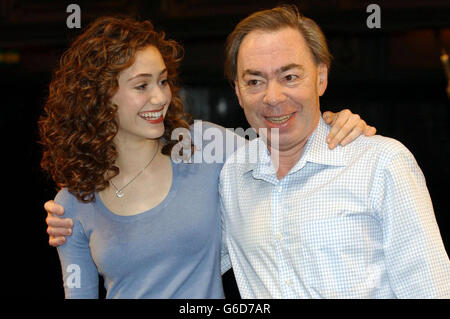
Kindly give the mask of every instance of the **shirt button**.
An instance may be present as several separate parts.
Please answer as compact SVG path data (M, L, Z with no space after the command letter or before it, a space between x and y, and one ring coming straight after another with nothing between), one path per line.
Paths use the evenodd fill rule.
M277 189L277 190L280 194L282 191L282 186L278 186Z
M286 285L291 286L292 285L292 281L291 280L287 280L285 281Z
M277 240L281 240L282 239L282 235L279 233L277 233L276 236Z

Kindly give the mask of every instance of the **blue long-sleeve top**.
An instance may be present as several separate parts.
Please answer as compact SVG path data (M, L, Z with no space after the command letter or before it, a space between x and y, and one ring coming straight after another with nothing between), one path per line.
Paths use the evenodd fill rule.
M57 194L55 201L65 207L65 216L74 219L73 235L66 238L66 243L58 248L62 269L66 298L98 298L98 275L103 275L108 298L223 298L220 263L221 245L221 220L218 207L218 179L223 162L209 164L205 159L199 163L172 163L173 179L169 193L159 205L147 211L131 216L121 216L113 213L103 204L97 193L94 201L89 203L81 203L67 189L63 189ZM225 129L203 121L203 132L210 127L223 132Z

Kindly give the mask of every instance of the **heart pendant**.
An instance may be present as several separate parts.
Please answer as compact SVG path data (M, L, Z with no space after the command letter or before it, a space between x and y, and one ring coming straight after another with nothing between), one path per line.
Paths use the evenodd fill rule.
M124 196L124 192L123 194L122 192L118 190L119 191L116 191L115 195L116 193L116 197L121 198Z

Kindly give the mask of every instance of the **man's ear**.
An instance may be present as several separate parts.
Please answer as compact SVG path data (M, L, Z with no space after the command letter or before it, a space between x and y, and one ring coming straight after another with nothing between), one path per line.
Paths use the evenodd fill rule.
M242 105L240 91L239 87L238 82L236 79L234 82L234 87L236 95L238 99L238 101L241 107L242 107Z
M322 96L324 94L327 87L328 73L328 68L325 64L321 63L320 63L318 67L318 90L319 96Z

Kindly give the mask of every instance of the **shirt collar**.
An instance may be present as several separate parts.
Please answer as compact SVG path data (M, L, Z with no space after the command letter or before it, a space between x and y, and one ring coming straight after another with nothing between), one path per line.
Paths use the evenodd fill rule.
M312 135L309 139L306 146L303 154L299 161L299 162L303 159L308 162L332 166L345 166L347 162L345 155L345 151L341 145L339 145L332 150L328 149L328 145L326 142L326 138L330 130L330 128L323 120L321 116L318 125Z
M330 150L326 142L326 138L329 132L330 128L323 120L321 117L317 126L313 133L308 140L303 153L296 165L291 169L288 175L296 172L299 170L308 162L331 166L345 166L347 162L342 146L338 145L335 149ZM253 171L253 177L257 179L263 179L269 181L277 181L276 172L266 145L262 139L258 138L251 141L248 146L248 152L249 156L256 156L256 161L249 161L243 171L244 174Z

